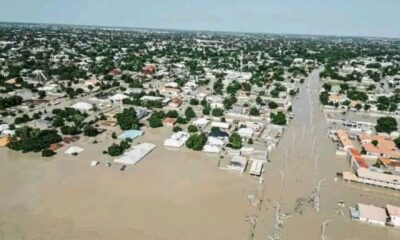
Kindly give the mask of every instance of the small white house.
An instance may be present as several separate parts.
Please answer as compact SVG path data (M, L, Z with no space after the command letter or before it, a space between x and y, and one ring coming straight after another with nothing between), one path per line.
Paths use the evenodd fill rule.
M123 101L121 100L125 99L130 97L126 95L121 93L118 93L114 95L109 98L110 100L115 101Z
M206 118L200 118L196 119L196 120L192 122L192 126L193 125L201 129L204 129L209 123L211 121Z
M262 172L264 162L262 161L255 160L257 161L252 161L252 163L250 169L250 174L256 176L260 176Z
M241 137L246 138L248 139L253 137L254 131L253 129L249 128L240 128L238 131L238 133Z
M0 133L4 131L9 129L9 125L7 124L0 124Z
M359 220L363 222L384 226L385 226L387 216L384 208L376 207L372 205L369 205L358 203L357 208L359 212Z
M219 153L221 152L221 148L217 146L206 144L203 148L203 152L212 153Z
M92 108L93 110L93 105L89 103L83 102L78 102L71 106L71 108L75 109L82 112L86 112L91 110Z
M209 136L206 144L203 148L203 151L206 152L213 153L217 153L221 152L221 150L224 144L224 141L218 138Z
M249 160L254 161L258 161L267 162L267 160L268 152L266 151L258 150L254 150L250 155Z
M151 143L143 143L136 146L131 150L127 152L126 152L120 157L114 160L114 162L126 165L134 165L140 161L152 151L152 150L157 146Z
M178 148L183 146L189 137L190 136L189 133L181 131L179 132L175 132L177 133L172 134L170 138L164 140L164 146L171 147L176 147Z
M76 146L72 146L68 148L65 152L65 153L70 155L77 154L82 153L80 152L84 151L84 149Z
M246 168L247 164L247 159L243 157L239 156L233 156L230 162L227 166L228 171L229 170L236 171L242 174L243 174Z
M386 205L386 208L389 216L390 222L393 226L398 227L400 227L400 207L398 207L390 205Z

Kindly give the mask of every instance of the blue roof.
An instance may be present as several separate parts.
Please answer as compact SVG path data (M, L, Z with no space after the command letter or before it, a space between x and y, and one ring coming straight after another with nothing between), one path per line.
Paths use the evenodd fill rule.
M120 139L124 139L124 140L128 138L132 139L132 140L142 135L143 135L143 131L137 130L128 130L122 133L122 134L117 137Z

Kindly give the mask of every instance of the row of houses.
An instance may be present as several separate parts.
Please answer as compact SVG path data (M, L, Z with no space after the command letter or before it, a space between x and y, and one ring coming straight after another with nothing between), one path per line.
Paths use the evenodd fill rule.
M349 161L351 166L352 172L345 171L342 173L342 177L344 180L388 188L396 190L400 190L400 175L398 175L383 171L373 166L369 166L365 158L369 155L362 155L359 150L357 150L352 141L345 130L336 130L336 138L339 143L339 149L345 152L346 156ZM366 144L371 138L364 134L359 135L359 139ZM392 146L392 144L388 139L384 138L378 138L385 141L382 147L384 149L389 146ZM368 152L364 152L364 154L368 154Z
M354 207L350 207L350 214L353 220L356 220L367 223L382 226L386 226L384 225L395 227L400 227L400 207L395 206L387 204L385 208L369 205L359 203Z

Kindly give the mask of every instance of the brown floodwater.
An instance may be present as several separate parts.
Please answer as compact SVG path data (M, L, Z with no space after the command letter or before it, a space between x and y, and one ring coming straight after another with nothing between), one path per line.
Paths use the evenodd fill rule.
M314 71L293 102L293 107L295 115L278 146L270 155L271 163L266 169L264 176L265 186L263 202L256 227L254 239L322 239L322 226L325 225L325 239L400 239L400 231L384 227L378 227L357 222L351 221L348 208L359 202L379 206L384 206L389 203L400 206L400 194L392 190L351 183L347 183L335 178L336 172L351 169L345 157L335 157L336 146L327 136L327 123L318 99L320 84L318 71ZM338 201L344 201L345 206L339 206Z
M218 156L208 155L201 152L194 152L183 148L173 151L165 149L161 142L172 133L171 128L147 129L146 134L135 142L151 142L157 144L157 148L138 164L122 172L116 165L109 168L104 165L111 158L101 153L113 141L110 136L111 132L98 137L99 144L91 144L92 140L84 138L75 144L86 149L81 154L75 157L64 154L65 147L51 160L44 160L36 154L24 154L8 150L4 148L0 149L0 239L154 239L246 239L249 235L250 224L247 219L255 207L249 203L248 196L257 192L257 179L249 176L234 174L218 169ZM101 161L101 165L92 168L88 165L93 160Z
M171 150L163 148L162 143L172 132L171 128L146 129L146 134L134 142L151 142L157 145L156 149L138 164L121 173L118 166L106 167L105 163L112 158L101 153L113 142L110 131L97 137L99 144L92 144L93 140L84 137L75 144L86 149L79 156L73 157L63 153L68 147L61 148L58 154L50 160L43 159L37 154L21 154L4 148L0 148L0 239L50 239L201 239L311 239L321 239L321 228L325 220L326 239L400 239L400 231L353 222L348 217L348 207L359 202L381 206L389 203L400 206L399 194L394 191L357 184L349 184L335 179L336 172L350 169L346 159L335 157L335 145L327 138L326 122L318 101L319 84L318 73L314 72L293 102L295 117L291 122L279 145L270 155L271 163L266 166L262 186L257 178L231 173L218 169L218 156L183 149ZM321 179L319 212L314 204L316 188ZM93 167L88 166L92 160L100 161L101 165ZM339 207L337 203L342 200L346 207ZM262 202L251 200L251 195ZM277 215L280 222L278 228L276 223Z

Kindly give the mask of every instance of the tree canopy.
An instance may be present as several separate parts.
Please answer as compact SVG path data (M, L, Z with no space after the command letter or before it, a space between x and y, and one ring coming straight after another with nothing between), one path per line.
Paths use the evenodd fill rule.
M186 108L185 112L185 116L187 119L191 119L196 117L196 115L192 107L187 107L189 108Z
M122 130L139 129L139 122L135 111L134 108L127 108L129 109L124 109L122 113L117 113L115 116L117 120L118 124Z
M190 149L197 151L201 151L206 143L207 141L207 136L203 133L199 133L201 134L192 134L188 139L186 142L186 146Z
M397 124L398 126L396 119L392 117L382 117L377 120L377 124L375 127L375 128L377 132L381 132L390 133L397 130Z
M51 144L60 142L62 139L60 135L58 135L56 130L45 129L45 130L31 128L31 127L24 126L24 127L16 129L15 133L10 140L8 147L11 149L18 151L29 152L33 151L34 152L38 152L48 148Z
M234 134L233 132L229 138L229 142L232 148L236 149L240 149L242 146L242 139L241 137L238 133L234 132Z
M275 115L275 113L271 113L270 118L271 116L271 122L272 124L281 125L286 125L286 117L284 113L280 112L276 113Z

